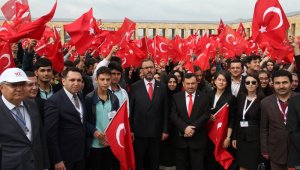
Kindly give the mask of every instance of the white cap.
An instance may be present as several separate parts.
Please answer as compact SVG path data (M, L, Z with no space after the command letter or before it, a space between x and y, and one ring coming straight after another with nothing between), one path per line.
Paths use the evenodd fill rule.
M24 71L19 68L9 68L7 69L1 74L0 79L0 83L5 82L14 83L19 82L30 81L27 77Z

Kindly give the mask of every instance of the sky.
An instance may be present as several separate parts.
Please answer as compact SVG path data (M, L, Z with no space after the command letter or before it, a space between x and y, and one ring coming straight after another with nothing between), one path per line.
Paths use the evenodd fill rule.
M221 17L224 22L242 19L248 19L252 18L253 13L256 0L58 0L58 6L54 18L67 19L75 19L93 7L94 13L94 17L97 19L109 19L122 20L126 17L135 20L157 20L180 21L219 21ZM55 1L56 0L28 0L30 7L32 17L35 18L39 17L47 13L52 7ZM286 13L300 11L300 7L299 0L280 0L281 5ZM8 0L0 0L0 6L1 6ZM2 12L0 16L3 16Z

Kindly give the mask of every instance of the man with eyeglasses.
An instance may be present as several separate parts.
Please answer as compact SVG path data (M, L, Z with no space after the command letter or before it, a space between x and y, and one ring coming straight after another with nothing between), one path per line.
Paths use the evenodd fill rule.
M154 79L155 70L155 66L153 60L149 59L145 59L142 61L141 70L145 77L145 78L134 83L131 88L129 100L130 104L130 120L131 128L133 133L134 141L134 149L135 153L136 165L137 170L157 170L159 163L159 154L160 150L159 148L161 140L164 140L168 138L168 107L166 87L161 83Z
M34 100L26 99L25 92L25 83L30 81L22 69L16 68L8 68L0 75L0 88L2 95L0 98L0 142L2 146L2 164L1 169L5 169L24 170L24 169L41 170L49 168L47 150L44 139L44 135L38 107Z
M41 114L42 123L44 123L44 107L45 99L43 99L37 96L38 94L39 89L38 80L34 73L30 71L25 71L26 75L30 81L25 83L25 96L30 99L33 99L37 104L39 108L40 116Z

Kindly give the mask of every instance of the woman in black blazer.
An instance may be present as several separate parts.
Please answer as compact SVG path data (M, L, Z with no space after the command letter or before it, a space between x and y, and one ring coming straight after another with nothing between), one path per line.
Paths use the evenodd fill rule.
M215 74L214 79L215 90L210 94L211 102L211 108L212 106L210 120L208 121L215 121L215 117L214 114L222 107L227 103L229 106L228 120L227 135L223 142L223 147L228 149L227 150L229 151L234 149L230 149L231 137L234 125L234 121L236 109L236 101L235 96L232 95L231 90L231 79L230 74L226 71L220 71ZM208 145L209 158L208 162L207 169L212 169L216 170L223 169L219 163L215 161L214 154L214 145L211 140Z
M260 149L260 127L259 129L260 121L260 102L264 95L261 89L260 82L258 76L254 75L247 75L245 80L245 84L243 84L245 91L246 92L239 94L237 100L237 107L236 124L234 134L234 139L232 142L233 147L237 149L237 161L240 167L240 170L256 170L258 167L258 165L262 160Z

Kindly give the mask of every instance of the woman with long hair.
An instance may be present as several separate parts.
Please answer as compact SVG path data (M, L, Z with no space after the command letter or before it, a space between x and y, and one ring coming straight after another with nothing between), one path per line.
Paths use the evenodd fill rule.
M236 124L234 133L233 138L232 145L237 151L237 156L236 156L239 167L240 165L240 170L256 170L259 164L262 160L260 149L260 127L259 129L260 121L260 101L263 99L264 95L261 89L259 79L257 75L247 75L245 78L245 84L242 86L245 86L245 92L238 95L237 100L237 107Z

